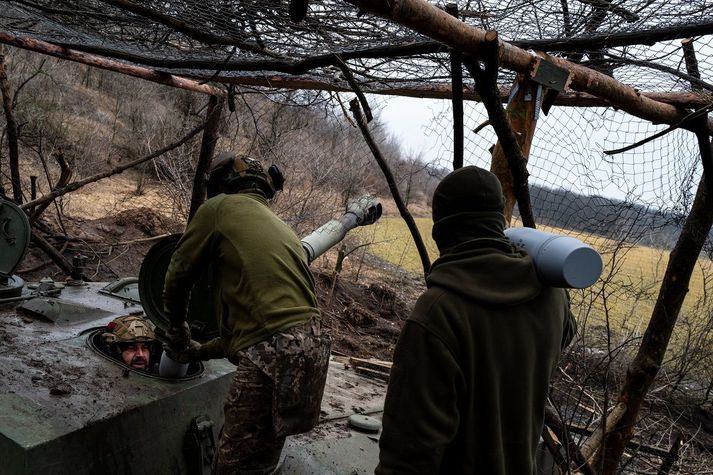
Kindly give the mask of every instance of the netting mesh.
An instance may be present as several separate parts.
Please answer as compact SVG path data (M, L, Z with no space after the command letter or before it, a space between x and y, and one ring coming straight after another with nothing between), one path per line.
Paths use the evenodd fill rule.
M78 49L194 76L214 79L249 75L255 72L294 72L295 62L335 53L353 53L350 64L364 88L381 89L404 83L417 84L447 81L449 77L443 53L425 52L416 56L386 59L387 52L368 58L358 53L371 48L401 46L429 40L395 24L369 15L359 15L356 7L337 1L311 1L306 19L298 24L290 20L287 1L148 1L140 2L81 0L5 0L0 3L0 29L14 34L25 35ZM713 7L709 1L684 1L642 0L613 3L608 1L564 2L560 0L499 2L482 0L458 2L462 20L475 26L497 30L503 39L525 43L530 40L577 38L661 29L677 30L708 22L713 15ZM687 89L675 75L649 69L643 64L632 65L632 60L678 69L681 65L676 45L658 44L654 46L628 46L579 56L582 62L606 71L615 70L615 76L627 84L649 91ZM343 79L329 66L299 71L326 84L345 85ZM702 67L711 53L707 42L700 44ZM554 50L570 56L574 53L565 45ZM138 6L139 10L127 10L126 4ZM701 67L708 75L710 68Z

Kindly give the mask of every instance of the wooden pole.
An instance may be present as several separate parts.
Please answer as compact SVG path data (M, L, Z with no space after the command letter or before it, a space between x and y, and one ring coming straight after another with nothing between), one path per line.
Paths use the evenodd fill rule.
M404 203L393 175L382 153L371 135L366 122L361 112L358 99L354 99L350 101L350 107L359 128L385 177L393 198L402 218L406 223L410 231L413 238L422 263L425 278L429 274L431 265L427 250L414 220L408 209Z
M170 74L160 71L132 65L61 47L39 40L21 37L4 31L0 31L0 42L20 48L48 55L131 76L170 86L210 95L222 96L226 93L219 88L206 84L201 84L193 80Z
M331 91L336 92L351 92L352 88L323 81L315 77L275 75L261 75L257 76L221 77L216 78L216 82L246 86L255 86L259 87ZM370 94L418 98L441 99L452 99L452 84L440 83L429 84L407 87L389 87L376 89L371 88L365 91ZM641 96L679 108L698 109L713 102L713 94L684 92L640 92ZM612 107L611 102L587 93L569 91L558 95L553 105L568 107ZM464 85L463 90L463 99L467 101L481 101L479 94L471 87ZM501 102L508 102L510 88L499 88Z
M454 147L453 170L463 167L464 142L463 117L463 85L462 62L462 55L458 50L450 49L450 60L452 83L452 107L454 138ZM446 10L451 15L457 18L458 14L458 5L454 3L446 5Z
M219 137L218 133L222 111L224 104L224 98L215 96L210 96L206 113L205 128L203 134L199 157L194 176L191 201L188 219L190 221L200 206L205 201L206 191L206 183L205 176L209 169L214 153L216 144Z
M396 2L383 0L346 0L364 11L391 20L475 57L482 57L486 31L467 25L425 0L400 0ZM643 96L636 90L607 75L557 57L545 55L546 59L557 66L567 69L571 75L570 87L574 90L588 93L606 100L612 105L633 115L652 122L672 124L680 122L686 113L671 105L652 100ZM507 42L500 40L498 49L499 55L499 63L505 68L527 75L531 72L538 59L530 53Z
M12 96L5 66L5 57L4 48L0 52L0 90L6 122L6 127L8 139L9 157L9 166L12 192L14 201L18 204L22 204L22 194L21 179L19 165L18 127L14 116Z
M529 154L537 123L536 117L538 113L536 101L539 85L527 79L519 76L513 85L517 90L513 98L506 108L506 114L525 163L529 161ZM508 225L511 223L514 206L516 201L515 186L508 162L502 145L499 139L492 152L491 171L501 180L505 202L504 214Z

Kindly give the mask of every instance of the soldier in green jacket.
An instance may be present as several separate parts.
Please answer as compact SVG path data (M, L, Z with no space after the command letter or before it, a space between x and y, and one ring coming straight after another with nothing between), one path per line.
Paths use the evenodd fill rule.
M199 208L178 244L166 274L164 288L164 307L172 322L167 332L169 357L181 363L205 359L226 357L237 366L236 375L224 407L225 423L217 452L216 473L272 473L277 465L287 435L308 431L317 424L329 357L329 338L321 334L313 277L308 267L306 254L297 235L268 207L268 202L282 186L283 177L275 165L266 171L260 163L247 157L226 153L216 157L208 183L208 200ZM208 266L212 268L214 299L220 337L201 345L192 341L186 319L187 306L191 288Z
M503 197L499 181L491 172L475 167L464 167L446 176L435 190L432 207L434 224L433 236L442 255L433 265L427 280L427 289L417 302L403 329L396 347L383 416L383 433L380 439L380 461L375 474L489 474L529 475L533 472L536 449L543 424L549 382L562 350L573 338L576 328L565 290L545 286L538 281L532 258L512 244L504 235Z

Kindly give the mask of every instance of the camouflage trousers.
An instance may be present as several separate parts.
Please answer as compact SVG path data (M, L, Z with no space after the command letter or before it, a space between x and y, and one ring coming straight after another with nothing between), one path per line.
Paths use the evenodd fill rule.
M286 436L311 430L317 424L328 366L330 339L322 333L316 320L273 335L269 338L240 352L236 373L227 399L224 406L225 421L218 448L215 474L269 474L275 472Z

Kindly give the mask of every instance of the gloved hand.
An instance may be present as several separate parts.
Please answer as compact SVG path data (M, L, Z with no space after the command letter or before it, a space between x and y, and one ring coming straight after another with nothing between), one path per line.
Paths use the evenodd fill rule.
M164 350L169 358L179 364L185 364L199 361L199 351L202 345L194 340L189 340L188 345L181 350L175 350L169 344L164 345Z
M165 335L167 342L167 346L173 350L178 352L182 351L188 347L191 341L191 335L188 323L184 321L180 327L170 326L167 330Z

